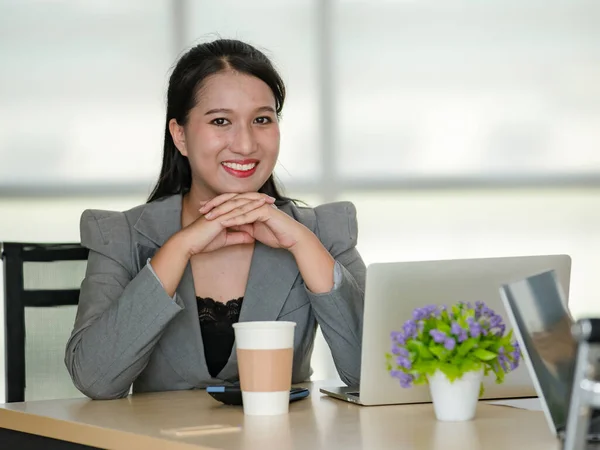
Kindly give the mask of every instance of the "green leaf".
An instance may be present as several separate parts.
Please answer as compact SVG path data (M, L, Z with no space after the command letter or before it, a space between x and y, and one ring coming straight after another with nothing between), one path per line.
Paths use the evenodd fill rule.
M480 399L484 394L485 391L483 381L480 385L479 395Z
M495 371L496 377L496 382L497 384L501 384L504 382L504 378L505 374L503 370L501 368L497 371Z
M478 344L478 348L484 349L488 349L490 346L494 344L494 342L490 340L481 340Z
M500 350L498 349L503 345L498 341L494 341L496 342L492 342L492 343L488 348L489 351L496 353Z
M454 365L458 365L457 366L461 365L464 360L464 357L457 354L455 354L448 362Z
M410 373L417 377L421 375L424 376L433 374L438 368L438 363L433 360L428 361L420 361L414 364L412 369Z
M489 361L497 357L497 354L493 352L479 348L473 352L473 355L483 361Z
M442 311L440 316L443 321L447 323L448 321L449 323L449 318L448 313L445 309L444 311Z
M443 364L440 368L441 372L444 373L450 382L453 382L461 376L462 374L459 368L453 365L449 364Z
M459 367L460 367L461 374L462 373L464 373L481 369L481 362L468 358L464 360L463 360Z
M459 345L457 351L458 355L463 356L464 356L471 350L472 350L477 343L477 340L474 338L469 338L463 342Z
M429 349L431 353L441 360L442 358L442 356L445 351L445 349L440 345L435 344L437 345L432 345Z
M427 378L426 374L422 373L424 374L414 374L415 376L413 382L414 386L415 385L427 384Z
M418 347L418 352L421 358L424 359L428 360L429 359L433 359L433 356L428 348L422 343L418 343L420 344Z
M459 306L457 305L453 305L451 309L452 309L452 313L453 313L455 317L460 317L461 313L461 310Z
M451 328L448 324L438 320L436 324L436 327L441 331L447 334L448 336L451 332Z
M390 353L386 353L385 355L386 363L386 369L388 372L392 370L393 366L392 365L392 356Z

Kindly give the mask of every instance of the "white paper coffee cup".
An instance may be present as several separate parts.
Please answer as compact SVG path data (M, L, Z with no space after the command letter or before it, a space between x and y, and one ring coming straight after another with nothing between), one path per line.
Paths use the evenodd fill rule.
M294 333L296 324L294 322L270 321L258 322L244 322L233 324L235 335L237 357L244 413L248 415L273 415L284 414L288 412L292 373Z

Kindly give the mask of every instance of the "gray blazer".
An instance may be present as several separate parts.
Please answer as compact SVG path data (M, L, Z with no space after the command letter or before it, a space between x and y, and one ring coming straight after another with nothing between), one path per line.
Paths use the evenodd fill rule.
M134 392L194 389L217 383L235 383L238 379L235 345L226 365L216 378L211 378L206 364L191 269L188 263L173 301L146 263L167 239L181 229L181 195L176 195L122 212L87 210L81 216L81 243L90 250L86 275L82 285L74 329L66 347L65 363L76 387L87 396L97 399L126 397L132 384ZM342 380L349 385L359 384L365 266L355 247L357 240L356 210L350 202L337 202L313 208L298 207L290 203L279 208L313 231L340 265L342 274L341 281L331 292L315 295L306 288L293 257L288 251L256 243L239 321L283 320L296 322L292 382L297 383L307 380L311 374L310 362L316 329L318 323L332 352L336 368Z

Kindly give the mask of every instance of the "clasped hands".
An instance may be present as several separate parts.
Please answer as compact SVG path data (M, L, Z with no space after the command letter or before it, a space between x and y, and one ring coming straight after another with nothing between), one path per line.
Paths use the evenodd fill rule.
M272 248L283 248L292 251L308 234L312 234L309 229L280 210L274 205L275 199L265 194L254 192L246 193L231 193L223 194L200 204L200 217L182 231L189 234L191 242L191 253L210 252L227 246L252 243L258 241Z

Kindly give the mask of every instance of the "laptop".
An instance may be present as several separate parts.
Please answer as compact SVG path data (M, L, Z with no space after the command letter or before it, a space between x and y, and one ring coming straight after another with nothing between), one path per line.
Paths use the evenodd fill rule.
M506 308L525 361L530 373L543 410L551 431L560 438L564 440L571 396L577 351L577 344L571 333L572 319L564 301L564 295L559 278L555 272L551 270L517 281L505 284L500 288L501 296ZM588 441L600 442L600 410L592 411L588 436Z
M390 333L401 329L404 322L412 317L412 312L415 308L430 304L454 304L461 301L470 302L482 301L502 316L510 329L499 291L500 286L507 281L554 269L567 290L570 282L571 260L568 255L527 256L448 260L380 263L370 264L367 269L363 324L360 389L356 386L321 387L320 392L335 398L363 405L377 405L419 403L431 402L429 387L425 384L402 389L397 379L391 377L386 368L385 354L391 350ZM503 384L496 384L493 376L484 377L485 392L482 398L493 399L532 397L537 395L527 369L520 367L507 376Z

